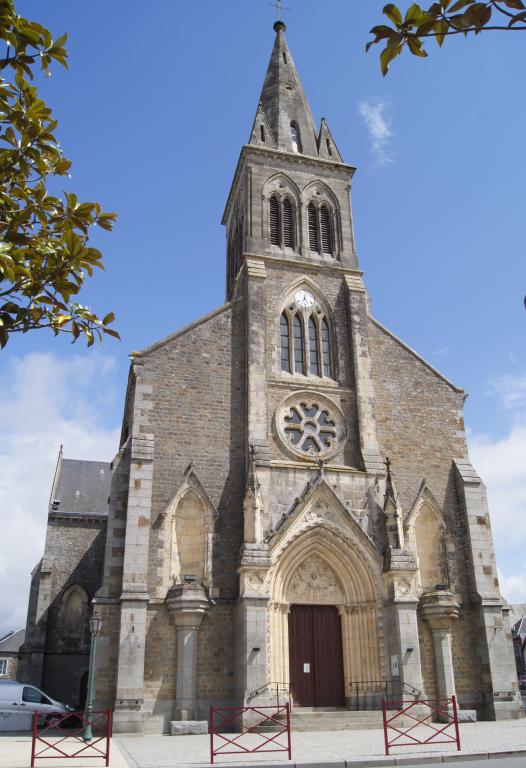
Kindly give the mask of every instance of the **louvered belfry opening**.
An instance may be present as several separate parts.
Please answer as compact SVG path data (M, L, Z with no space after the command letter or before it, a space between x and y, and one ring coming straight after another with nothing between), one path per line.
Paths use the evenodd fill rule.
M274 245L281 245L281 234L279 202L276 196L272 196L270 199L270 242Z
M275 245L295 249L295 206L290 197L285 197L281 199L276 195L272 195L269 202L270 216L270 241L272 245Z
M308 220L309 238L310 250L313 251L319 252L319 241L318 230L317 213L315 205L311 202L308 206Z
M333 236L330 213L326 205L322 205L320 209L320 217L321 237L323 252L324 253L332 255L334 250L333 243Z
M282 205L283 215L283 245L286 247L294 248L294 231L293 208L292 202L289 198L285 198Z
M290 337L289 320L285 313L282 313L280 320L280 335L281 357L281 369L287 372L291 372L290 355Z

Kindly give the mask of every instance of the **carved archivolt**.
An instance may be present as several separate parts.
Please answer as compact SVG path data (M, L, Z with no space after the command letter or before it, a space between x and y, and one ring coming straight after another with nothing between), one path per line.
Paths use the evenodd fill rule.
M332 569L318 555L312 555L298 566L288 583L287 598L290 603L296 602L307 603L320 603L325 604L340 603L344 602L344 593L341 583Z

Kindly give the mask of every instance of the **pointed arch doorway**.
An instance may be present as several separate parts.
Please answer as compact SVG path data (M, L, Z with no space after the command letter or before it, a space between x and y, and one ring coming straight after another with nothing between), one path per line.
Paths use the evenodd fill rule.
M295 705L306 707L337 707L345 705L344 674L341 623L339 612L335 606L292 604L290 610L288 623L289 649L290 690Z
M383 679L382 671L386 665L381 663L379 621L383 597L380 588L380 563L367 556L367 551L325 524L316 520L314 525L298 533L272 553L273 565L270 581L269 623L270 637L270 678L290 686L294 703L299 706L334 707L350 703L348 683L352 681L377 681ZM305 671L304 664L311 664Z

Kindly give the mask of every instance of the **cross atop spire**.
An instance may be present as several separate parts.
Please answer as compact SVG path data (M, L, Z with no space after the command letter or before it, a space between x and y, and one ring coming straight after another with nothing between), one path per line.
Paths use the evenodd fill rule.
M289 10L289 8L282 5L283 0L275 0L275 3L269 3L269 5L275 8L276 8L277 13L278 21L282 21L282 17L281 15L284 10Z

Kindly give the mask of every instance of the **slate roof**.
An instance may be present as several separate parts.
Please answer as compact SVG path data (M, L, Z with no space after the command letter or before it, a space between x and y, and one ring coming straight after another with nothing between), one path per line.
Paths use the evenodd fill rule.
M1 639L0 640L0 654L5 653L18 653L25 639L25 629L21 629L10 633Z
M60 457L50 502L50 512L62 514L70 513L79 514L108 514L108 498L110 493L111 473L111 464L104 462L64 459Z

